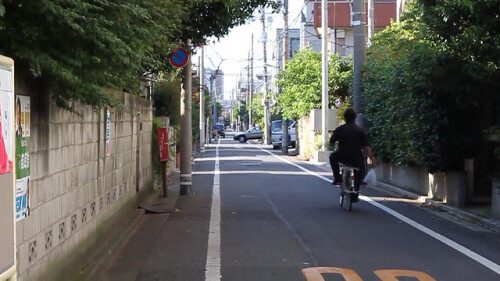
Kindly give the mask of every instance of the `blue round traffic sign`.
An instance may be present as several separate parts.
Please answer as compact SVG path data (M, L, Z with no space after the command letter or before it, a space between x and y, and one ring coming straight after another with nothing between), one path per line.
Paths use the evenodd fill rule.
M169 62L175 67L179 68L183 67L188 63L189 59L189 55L188 51L182 48L177 48L176 50L172 52L172 53L169 57Z

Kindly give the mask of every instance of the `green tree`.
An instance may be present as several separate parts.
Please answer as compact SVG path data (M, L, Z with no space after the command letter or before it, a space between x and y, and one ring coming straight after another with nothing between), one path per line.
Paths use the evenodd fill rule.
M313 51L309 48L298 52L291 61L287 62L285 70L279 77L278 84L282 89L282 93L278 97L278 106L284 117L291 118L298 118L308 115L311 109L321 108L321 54ZM335 54L330 56L329 65L329 108L335 107L335 102L338 98L344 103L348 101L351 90L350 86L352 79L352 64L350 58L344 58Z
M248 114L245 101L241 101L239 105L239 107L237 103L234 107L234 113L237 119L239 116L242 123L247 123L248 121Z
M442 0L438 1L432 0L419 0L421 11L421 19L425 25L427 36L441 43L451 53L460 57L468 62L467 67L471 67L473 71L480 71L482 75L489 75L499 71L500 63L500 19L500 4L498 0L484 0L480 1L474 0Z
M176 39L170 30L178 28L182 22L183 7L181 1L153 0L124 0L119 3L109 0L95 1L91 0L73 1L59 1L55 0L39 1L20 0L3 2L5 12L0 22L0 35L3 39L0 48L1 52L14 58L18 68L28 70L30 75L46 84L53 98L62 106L68 106L67 101L72 100L78 101L94 106L113 105L113 98L108 94L107 89L127 90L139 93L139 79L144 71L165 69L164 57L171 45Z
M181 83L179 78L173 76L173 78L161 82L156 85L153 95L154 109L154 116L166 116L170 118L170 122L172 126L179 125L180 121L180 93L179 91Z
M42 1L20 0L16 1L4 0L0 6L0 35L3 39L0 45L0 52L14 58L18 69L26 70L28 74L41 82L60 106L68 107L68 101L78 101L96 107L114 105L114 100L108 90L125 90L135 93L140 93L140 78L143 73L148 72L173 71L166 62L166 58L171 50L187 39L191 39L195 47L200 45L213 36L218 38L223 36L233 27L243 23L252 16L253 11L259 6L273 4L272 0L254 0L250 1L230 0L122 0L118 3L113 0L90 0L70 1L48 0Z
M182 25L183 28L179 30L179 38L186 40L190 39L195 47L206 43L207 38L220 38L226 35L230 29L236 26L244 24L252 17L253 13L258 7L265 6L271 6L278 9L277 1L273 0L248 0L244 1L240 0L192 0L190 1L184 1L186 14L183 16Z
M264 94L254 94L252 100L252 105L251 109L252 111L252 122L251 126L256 125L260 126L260 128L264 129L264 107L262 102Z
M491 74L490 64L483 65L469 62L466 55L456 51L455 43L444 40L436 40L439 36L426 18L428 11L422 1L412 4L401 25L394 24L389 28L375 35L372 46L368 50L363 97L365 104L365 114L369 121L369 128L376 151L385 160L398 164L421 165L432 171L462 170L464 158L477 157L485 139L484 132L491 124L494 114L494 85L499 86ZM456 1L458 9L465 1ZM442 1L447 3L451 5L451 1Z

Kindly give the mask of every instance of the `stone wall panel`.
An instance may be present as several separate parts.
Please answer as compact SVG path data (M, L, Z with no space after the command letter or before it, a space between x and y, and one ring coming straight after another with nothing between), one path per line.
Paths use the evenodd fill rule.
M61 262L101 224L115 212L119 211L126 201L135 198L136 148L138 136L140 143L141 189L152 185L151 150L151 102L123 93L117 94L127 108L131 108L131 112L112 109L111 140L112 153L109 157L105 155L105 110L96 111L91 108L74 104L77 114L59 108L52 102L41 102L34 100L43 97L27 92L23 94L32 96L32 112L30 154L31 179L30 184L30 216L17 222L18 268L19 280L38 280L53 263ZM30 257L30 248L36 240L36 256ZM143 123L142 128L138 135L139 119Z

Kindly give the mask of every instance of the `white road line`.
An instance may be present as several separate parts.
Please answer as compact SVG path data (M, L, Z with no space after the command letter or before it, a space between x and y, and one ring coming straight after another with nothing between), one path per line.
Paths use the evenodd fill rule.
M369 197L365 196L360 196L360 200L361 199L382 210L402 221L434 238L439 241L449 246L459 252L474 260L479 263L498 274L500 274L500 266L494 262L482 256L446 237L434 231L387 207L375 201ZM307 172L312 175L320 178L330 183L333 181L317 173L307 170L307 169L273 153L263 149L262 150L270 154L284 162L294 166L302 170Z
M221 237L220 233L221 229L221 210L220 187L220 178L219 155L218 145L216 148L216 152L213 187L211 207L211 215L210 219L208 241L207 256L205 272L205 281L214 281L221 280ZM219 145L220 140L218 142Z

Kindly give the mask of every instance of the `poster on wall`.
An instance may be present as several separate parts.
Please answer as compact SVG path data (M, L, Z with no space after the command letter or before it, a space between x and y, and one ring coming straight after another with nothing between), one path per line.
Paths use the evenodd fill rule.
M105 121L105 146L106 156L110 156L112 151L111 148L111 114L109 110L106 110Z
M0 174L13 173L13 142L13 128L11 128L11 122L12 110L10 101L12 92L0 91Z
M15 106L16 110L16 158L16 220L19 220L25 217L29 214L29 193L30 171L30 151L29 147L30 135L30 97L24 96L16 96Z
M21 179L16 180L16 221L18 221L28 216L29 214L29 188L30 178L26 177Z

